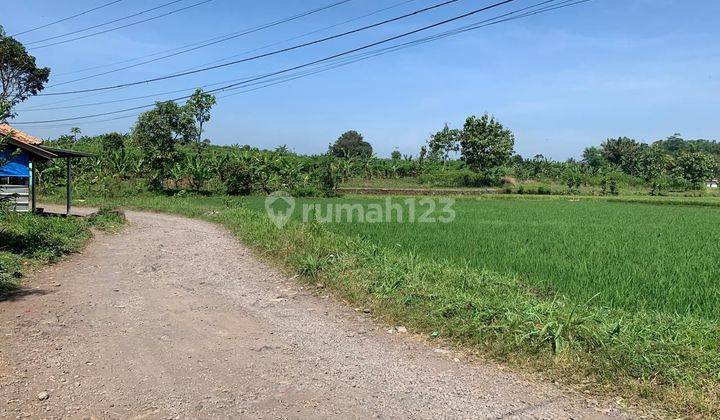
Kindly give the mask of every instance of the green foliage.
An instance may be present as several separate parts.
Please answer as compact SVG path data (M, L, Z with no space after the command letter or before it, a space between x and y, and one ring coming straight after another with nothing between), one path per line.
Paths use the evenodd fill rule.
M457 170L435 171L429 173L420 175L418 179L420 183L427 186L438 187L472 188L485 187L495 187L503 185L501 179L502 174L499 172L488 171L480 173L467 169Z
M447 123L445 124L443 129L432 135L431 136L428 142L430 157L437 160L445 161L449 159L451 153L458 152L460 148L460 143L462 131L457 129L450 129Z
M117 152L125 148L126 136L115 132L108 133L98 136L103 151L107 153Z
M252 193L255 188L256 181L254 176L254 172L249 163L239 159L233 159L227 161L223 166L221 172L221 176L226 188L226 193L233 195L248 195Z
M605 158L601 149L597 147L590 147L583 150L582 162L594 170L598 170L608 165L608 161Z
M397 150L394 150L391 154L391 159L394 160L400 160L402 157L401 153Z
M325 196L335 196L340 183L342 179L342 177L339 164L329 157L328 157L323 160L319 169L319 180L320 186Z
M5 120L14 116L12 109L16 104L42 91L49 78L50 68L38 68L34 57L28 54L26 48L19 42L6 34L2 26L0 26L0 75L2 75L2 90L0 94L0 122L4 122Z
M0 241L3 245L3 250L17 254L27 258L36 259L44 261L53 261L60 256L79 250L90 236L83 220L78 218L45 217L28 214L16 214L12 213L5 216L0 223Z
M184 112L182 108L173 101L158 102L155 109L146 112L140 115L133 131L133 141L138 145L144 156L149 174L149 185L156 190L162 188L162 183L169 175L172 167L180 158L177 148L179 143L186 143L196 137L194 123L189 114Z
M640 152L637 161L636 170L638 175L647 181L661 178L667 174L672 165L672 158L660 148L655 146L646 148Z
M124 213L113 206L102 205L99 210L86 218L88 226L107 232L116 232L122 229L122 228L126 223L126 218Z
M611 140L605 143L605 153L620 164L609 164L600 148L585 149L582 163L571 160L558 162L539 154L527 160L517 155L507 160L506 165L473 171L466 161L433 156L443 143L446 151L454 149L453 141L439 140L461 136L465 131L454 131L447 127L434 136L435 153L430 144L415 158L394 153L391 159L351 156L332 160L332 176L328 176L326 156L304 156L295 154L284 145L272 151L255 149L248 146L216 146L195 141L197 124L184 107L173 106L172 114L186 116L169 120L187 122L182 136L170 130L160 130L162 135L147 136L139 132L128 135L113 133L94 137L65 135L47 144L94 153L98 157L75 160L75 197L99 196L114 197L142 192L149 188L182 189L204 191L229 192L233 194L262 194L282 190L299 195L334 195L340 184L361 186L393 184L392 180L413 179L414 186L475 188L503 186L502 177L509 176L515 180L506 192L568 194L618 194L620 190L648 191L652 194L673 194L690 189L697 191L702 181L696 181L697 175L686 175L683 171L694 169L693 165L676 166L677 158L658 145L646 146L626 138ZM40 170L41 191L47 193L64 185L64 169L61 162L54 162ZM631 159L610 150L638 149ZM486 124L502 131L490 117L485 116ZM159 143L143 142L145 138L167 140ZM161 125L149 125L150 131L157 130ZM226 162L239 161L225 169ZM480 126L485 127L481 119L474 119Z
M653 145L662 149L674 157L682 152L704 152L720 158L720 145L717 141L705 140L706 139L688 140L684 139L679 133L676 133L664 140L657 141Z
M199 143L202 141L202 137L203 125L210 120L211 116L210 111L216 102L216 98L212 94L204 93L202 89L198 88L188 100L183 110L188 113L194 121L195 127L194 140Z
M715 175L718 169L718 163L713 156L703 152L681 152L676 159L676 170L678 175L690 183L698 187L704 187L704 183Z
M340 158L356 157L361 158L370 158L373 153L372 147L368 142L364 141L363 136L358 132L353 129L342 134L329 148L329 153L334 156Z
M616 196L620 194L618 179L616 175L611 173L611 174L604 176L601 182L601 195L609 195Z
M651 196L660 196L665 195L666 191L667 191L671 184L667 177L659 177L650 180L650 184L651 188L650 193Z
M473 116L467 117L461 136L460 144L462 160L473 170L478 172L495 168L506 164L512 155L514 146L514 136L510 130L504 128L502 124L487 114L479 118Z
M178 146L194 141L196 145L201 145L202 128L204 123L210 120L210 111L215 102L215 97L197 89L184 106L179 106L175 101L157 102L156 108L140 115L133 131L132 139L142 152L149 173L148 180L150 186L155 189L163 188L163 183L170 175L178 175L173 170L182 157L178 150ZM188 158L188 166L193 171L192 179L196 187L206 181L211 175L202 167L198 165L197 156ZM172 176L177 181L178 177Z
M571 194L580 194L580 188L583 182L583 177L581 172L576 168L571 169L573 170L568 170L566 177L566 184L568 188L568 192Z
M624 170L632 167L641 149L641 144L635 140L627 137L621 137L614 139L607 139L601 146L601 152L604 159L611 164L623 168Z

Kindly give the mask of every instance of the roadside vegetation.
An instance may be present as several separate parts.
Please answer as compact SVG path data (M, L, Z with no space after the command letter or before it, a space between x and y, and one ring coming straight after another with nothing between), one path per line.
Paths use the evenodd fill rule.
M107 231L118 231L124 223L124 218L121 213L104 207L97 213L86 218L78 217L44 216L11 212L0 209L0 293L9 291L19 286L23 276L28 270L43 264L51 263L63 256L80 251L88 240L92 237L92 228Z
M113 200L114 204L199 218L222 224L265 257L301 275L301 279L311 286L330 290L357 307L371 308L373 315L393 325L402 325L432 340L446 340L485 357L541 373L544 377L581 388L591 394L627 398L626 404L642 403L687 416L720 416L717 397L720 366L720 330L715 312L717 296L712 283L719 270L712 260L717 253L710 231L698 245L676 231L720 215L702 215L708 209L667 206L616 204L600 201L577 203L563 199L532 201L473 199L459 201L457 225L429 226L426 233L416 224L376 224L372 225L303 223L293 220L280 231L264 214L262 198L252 197L147 194ZM681 254L694 254L704 246L708 253L691 256L697 261L682 262ZM521 246L522 259L509 254L514 246ZM646 243L658 235L668 238L655 245ZM631 223L644 216L649 220L638 227ZM508 220L503 215L516 210L520 214ZM665 224L685 219L685 224L675 227ZM532 276L521 271L539 268ZM697 277L690 271L693 266L699 270ZM667 263L660 260L672 256Z

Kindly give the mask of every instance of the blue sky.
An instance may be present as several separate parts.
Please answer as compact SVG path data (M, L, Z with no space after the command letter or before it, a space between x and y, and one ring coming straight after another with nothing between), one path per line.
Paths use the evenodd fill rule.
M578 6L492 26L266 88L219 99L205 135L217 144L247 144L268 149L283 144L300 153L321 153L343 130L358 129L382 157L396 149L414 155L431 133L446 123L459 128L467 115L490 112L516 134L516 151L527 157L539 153L558 159L579 156L583 149L608 137L627 136L650 142L678 132L689 138L720 138L720 25L716 25L720 2L713 0L594 0ZM244 1L216 0L148 23L65 44L30 50L41 65L52 67L51 84L113 68L71 74L62 74L80 69L135 58L262 24L328 4L334 0ZM152 103L152 98L74 109L33 111L29 108L68 106L148 95L265 73L296 65L419 27L492 3L484 0L463 0L435 11L341 39L268 58L174 79L96 94L34 98L18 106L18 121L35 121L101 113ZM237 54L397 4L403 0L353 1L286 24L179 56L105 76L47 89L46 92L91 88L164 75ZM101 4L103 0L52 1L26 0L6 2L1 23L10 35ZM20 41L30 42L79 29L159 5L169 0L126 0L57 25L19 36ZM79 126L85 134L130 130L135 118L96 122L107 117L43 126L21 126L26 131L45 138L68 132L71 125ZM441 0L414 0L378 14L306 37L303 41L348 30L434 4ZM510 4L447 26L446 30L538 2L517 0ZM142 16L148 17L198 2L185 0ZM159 100L179 95L158 95Z

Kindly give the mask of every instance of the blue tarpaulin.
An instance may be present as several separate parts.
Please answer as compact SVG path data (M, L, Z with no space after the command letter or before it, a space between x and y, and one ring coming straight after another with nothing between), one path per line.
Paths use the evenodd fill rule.
M0 173L0 177L14 177L29 178L29 156L27 152L23 151L15 155L6 163L7 158L13 154L14 150L9 149L0 150Z

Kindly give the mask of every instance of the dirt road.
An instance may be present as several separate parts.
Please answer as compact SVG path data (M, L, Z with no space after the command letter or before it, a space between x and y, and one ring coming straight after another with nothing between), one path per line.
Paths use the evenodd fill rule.
M209 223L165 215L129 212L130 225L122 235L98 235L85 252L30 276L27 289L0 303L0 417L141 418L229 417L298 418L314 417L380 418L495 418L499 417L588 418L624 416L619 411L598 408L551 385L534 383L496 366L467 362L445 349L436 349L405 333L388 333L388 327L374 323L370 316L337 303L317 290L305 290L297 283L259 261L223 229Z

